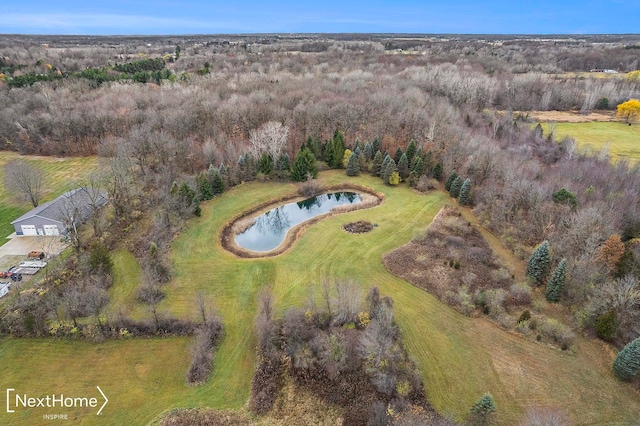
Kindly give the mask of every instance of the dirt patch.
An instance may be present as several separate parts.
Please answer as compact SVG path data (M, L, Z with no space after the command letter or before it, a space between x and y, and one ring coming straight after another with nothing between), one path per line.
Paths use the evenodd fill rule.
M343 229L347 232L352 233L363 233L370 232L375 227L372 223L365 221L361 221L346 223L348 224L343 225Z
M435 217L425 232L403 246L384 255L383 263L390 272L435 295L446 303L454 305L459 289L465 286L469 294L473 294L476 290L483 290L497 288L508 288L513 282L511 275L501 264L479 231L472 226L452 206L445 206Z
M290 229L283 243L275 249L267 252L255 252L241 248L235 242L235 236L250 226L254 217L272 209L283 203L301 201L309 197L295 196L287 196L264 203L234 218L223 227L219 240L222 246L228 251L242 258L252 258L273 257L284 253L291 248L293 244L309 225L313 224L322 219L338 214L378 206L384 199L384 195L364 186L349 184L340 185L323 188L321 193L346 191L358 192L362 197L362 202L357 204L340 206L325 214L317 216Z
M559 122L576 123L599 122L610 122L615 121L615 111L601 111L586 113L578 111L533 111L531 112L521 114L528 114L529 117L535 121L542 122Z

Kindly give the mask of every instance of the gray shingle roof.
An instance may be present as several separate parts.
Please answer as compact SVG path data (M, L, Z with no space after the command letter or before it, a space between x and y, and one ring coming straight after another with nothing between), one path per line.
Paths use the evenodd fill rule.
M53 200L39 205L10 223L13 224L32 217L39 217L63 223L66 215L71 211L75 210L77 213L76 220L81 222L87 219L92 212L91 205L91 198L88 192L82 188L78 188L65 193ZM107 196L105 192L101 191L98 195L96 204L100 207L107 203Z

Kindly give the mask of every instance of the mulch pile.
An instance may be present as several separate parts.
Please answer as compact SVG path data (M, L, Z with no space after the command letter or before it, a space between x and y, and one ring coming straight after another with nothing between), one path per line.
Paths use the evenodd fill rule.
M353 233L363 233L370 232L375 226L369 222L365 221L359 221L357 222L353 222L343 225L343 229L348 232Z

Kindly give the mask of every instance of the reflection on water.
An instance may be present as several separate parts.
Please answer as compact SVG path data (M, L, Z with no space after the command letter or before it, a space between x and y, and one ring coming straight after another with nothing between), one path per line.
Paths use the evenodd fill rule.
M336 192L338 193L325 194L310 198L299 202L289 203L271 210L255 218L255 223L242 233L235 236L235 243L242 248L254 251L269 251L276 248L283 242L287 232L293 227L317 216L328 212L335 207L342 205L358 203L362 201L360 194L349 192Z

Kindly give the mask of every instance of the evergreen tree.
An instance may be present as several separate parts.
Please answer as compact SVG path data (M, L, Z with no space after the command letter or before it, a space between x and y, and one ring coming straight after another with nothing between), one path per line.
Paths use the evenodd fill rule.
M323 157L327 165L331 168L333 168L333 164L334 154L335 148L334 147L335 143L333 139L329 139L331 140L328 140L324 148L323 155L325 157Z
M527 264L526 275L532 277L538 285L544 281L550 270L551 258L549 250L549 243L545 240L538 246L529 259Z
M363 148L363 153L366 161L369 161L373 159L374 153L372 145L370 142L366 142Z
M389 161L387 163L386 168L383 164L382 175L382 179L385 184L389 184L390 180L389 179L393 172L397 172L397 167L395 161L389 157Z
M342 162L344 158L345 147L344 138L342 132L336 129L334 133L333 146L333 156L332 167L338 169L344 167Z
M463 182L462 178L458 175L453 181L450 186L450 188L449 193L451 197L456 198L459 196Z
M458 176L455 170L453 170L445 183L445 190L450 191L451 185L453 182Z
M398 173L402 181L406 180L408 178L410 170L409 169L409 162L408 157L406 153L403 153L401 156L397 166L398 168Z
M380 176L382 164L383 162L382 155L380 151L376 151L375 156L374 156L371 168L371 174L374 176Z
M435 180L441 181L443 176L443 167L441 163L439 162L437 162L434 166L432 170L432 174Z
M402 149L399 147L398 147L393 158L396 164L398 164L403 153Z
M474 404L470 411L470 424L475 425L481 426L488 425L492 424L494 420L493 418L497 409L494 399L490 393L486 393Z
M114 264L109 251L103 244L98 241L94 241L91 245L90 251L89 262L89 268L91 272L101 272L105 274L111 274L112 270Z
M468 178L466 179L465 179L461 187L459 197L458 195L458 200L459 204L463 206L467 206L471 204L471 193L470 195L471 187L471 182L469 178Z
M390 161L392 161L391 157L387 154L384 158L383 163L382 161L380 172L380 176L383 181L385 181L384 175L388 165Z
M433 164L433 154L431 150L430 150L425 153L422 153L421 157L424 165L425 171L430 170L434 170L432 169L436 166L434 165Z
M255 179L257 172L257 162L250 153L244 153L239 159L238 163L240 175L240 179L244 181L251 181Z
M374 153L381 150L381 144L378 138L379 137L375 137L372 143L372 152L374 152Z
M273 174L274 166L273 160L268 153L264 153L261 157L258 162L258 172L266 176L271 176L272 172Z
M357 139L354 144L353 149L352 151L354 152L358 151L358 156L360 152L360 143Z
M417 147L416 142L412 139L410 141L405 153L407 157L409 165L410 163L411 165L413 161L417 152Z
M213 198L213 189L207 172L203 171L196 176L196 182L199 193L200 200L209 200Z
M389 178L389 185L394 186L398 185L400 182L400 177L398 172L394 170L390 175Z
M281 154L276 163L275 166L276 173L278 178L285 178L290 171L291 165L289 154L285 152L285 153Z
M354 151L349 158L348 163L346 169L346 174L349 176L356 176L360 174L360 166L358 161L358 157L356 156L356 152Z
M340 168L346 168L350 158L353 153L351 150L345 148L341 164L342 167Z
M213 173L211 180L212 191L214 195L218 195L223 193L225 190L225 183L222 174L216 169Z
M308 174L310 174L313 178L317 177L317 169L315 156L313 154L307 147L299 151L294 160L291 173L291 177L293 181L301 182L306 180Z
M411 187L415 187L417 184L420 177L424 172L424 165L421 157L415 156L412 169L409 175L408 182Z
M557 302L560 298L562 294L564 286L566 271L566 259L562 259L552 275L551 278L547 284L547 287L545 293L545 298L550 302Z
M640 370L640 338L637 338L626 345L618 354L614 362L613 367L615 374L620 378L624 380L635 378Z

